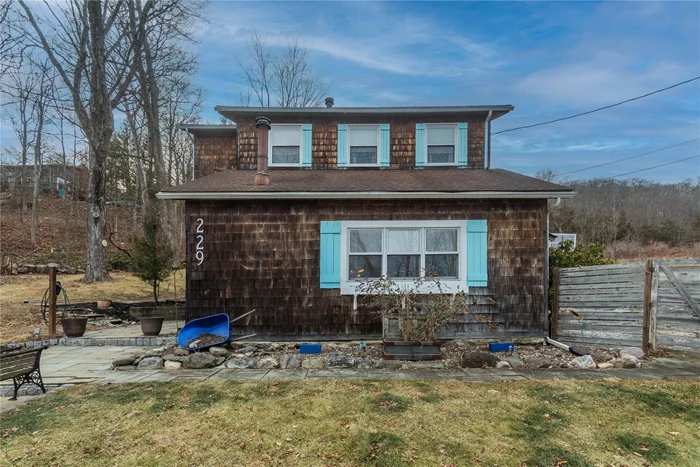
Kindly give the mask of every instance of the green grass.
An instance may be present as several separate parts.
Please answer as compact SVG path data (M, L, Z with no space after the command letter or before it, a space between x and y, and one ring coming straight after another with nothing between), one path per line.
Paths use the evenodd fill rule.
M300 381L243 383L227 382L151 383L112 385L81 385L56 392L0 416L1 438L0 465L45 465L138 466L175 465L346 466L362 465L393 466L474 465L586 467L595 465L658 466L700 466L700 422L691 414L700 404L700 391L697 383L665 381L579 381L470 383L452 381Z

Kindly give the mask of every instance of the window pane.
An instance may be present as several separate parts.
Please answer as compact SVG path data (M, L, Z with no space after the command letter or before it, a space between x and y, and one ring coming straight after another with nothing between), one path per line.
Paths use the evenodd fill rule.
M420 255L387 255L387 276L394 278L413 278L419 276L420 262Z
M428 145L455 145L455 125L442 125L440 126L427 126L428 133L427 142Z
M388 231L388 253L420 253L420 229L393 230L393 229Z
M429 164L444 163L454 163L454 156L455 148L454 146L443 145L441 146L427 146L427 161Z
M299 146L272 146L271 164L298 164L299 162L300 149Z
M355 279L372 278L380 278L382 274L382 270L381 266L382 260L382 255L351 255L349 258L349 274L348 278L351 280Z
M453 252L458 251L458 229L426 229L426 251L431 252L444 252L451 251Z
M382 253L382 230L369 230L361 229L354 230L349 230L350 240L350 253Z
M279 126L273 125L269 133L269 136L272 146L301 146L301 125L283 126Z
M367 126L349 126L349 146L377 146L378 142L378 126L374 125Z
M426 255L426 276L431 275L441 277L456 278L458 275L458 254L439 254L437 255Z
M350 147L350 164L377 164L377 146L373 147Z

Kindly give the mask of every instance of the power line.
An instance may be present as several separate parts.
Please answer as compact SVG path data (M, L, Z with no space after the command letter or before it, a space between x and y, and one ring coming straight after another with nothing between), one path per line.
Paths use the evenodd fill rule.
M628 160L640 157L659 152L676 147L687 144L694 141L700 140L700 138L696 138L690 140L673 145L658 149L648 152L612 161L605 163L584 168L560 174L559 176L567 175L580 172L613 164L619 162Z
M696 155L690 157L654 166L641 169L634 171L616 175L608 177L603 178L600 180L605 180L636 173L657 168L681 162L700 157L700 155Z
M671 89L696 80L700 79L700 75L682 82L639 96L616 103L588 111L565 117L539 123L503 130L492 134L492 135L496 135L507 132L549 124L578 117L614 107L637 100Z

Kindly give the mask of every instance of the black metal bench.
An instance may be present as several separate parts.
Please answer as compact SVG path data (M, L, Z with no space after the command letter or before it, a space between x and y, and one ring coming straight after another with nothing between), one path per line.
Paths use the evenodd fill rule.
M26 383L32 383L38 385L44 394L46 392L40 372L40 359L42 351L48 347L41 347L8 353L0 354L0 381L12 378L14 386L14 396L9 400L16 400L19 388Z

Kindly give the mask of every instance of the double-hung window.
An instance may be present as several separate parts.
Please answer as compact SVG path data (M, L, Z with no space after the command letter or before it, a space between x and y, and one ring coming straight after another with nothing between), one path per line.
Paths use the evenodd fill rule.
M351 290L364 279L375 279L385 275L396 281L405 281L411 284L416 277L433 276L440 278L440 282L455 290L465 288L465 257L466 233L461 221L348 221L342 223L341 236L341 281L346 292Z
M348 125L349 166L375 166L379 165L379 151L380 125Z
M269 152L270 156L269 165L281 167L288 166L301 166L302 125L294 124L273 124L269 133Z
M457 124L427 124L426 129L427 135L426 140L427 144L426 153L427 158L426 165L452 165L457 163L456 157L457 151L457 134L458 128Z

